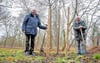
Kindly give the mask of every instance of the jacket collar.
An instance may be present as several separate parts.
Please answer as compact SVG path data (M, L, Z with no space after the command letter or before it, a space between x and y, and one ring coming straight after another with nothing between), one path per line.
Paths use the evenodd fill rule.
M81 19L79 22L77 20L76 23L79 23L81 22Z
M34 16L34 14L33 16L31 12L30 15L31 17L35 17ZM38 16L38 14L35 15L37 18Z

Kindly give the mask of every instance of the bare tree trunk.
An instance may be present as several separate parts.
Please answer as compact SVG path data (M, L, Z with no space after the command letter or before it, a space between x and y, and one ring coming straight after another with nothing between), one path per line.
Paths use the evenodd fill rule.
M48 57L49 50L52 48L52 44L51 35L51 4L48 9L48 23L47 36L47 41L46 50L47 48L46 53Z
M64 42L64 46L62 47L62 51L64 51L66 46L65 34L65 30L63 30Z
M37 45L36 49L38 49L39 44L40 40L40 35L39 37L40 33L40 29L39 28L38 34L39 34L37 38L35 39L37 39L36 42L36 47Z
M96 45L99 46L100 42L100 37L98 36L97 35L97 40Z
M21 39L20 41L21 37L20 39L21 34L20 36L21 32L19 30L20 33L18 35L18 47L21 47Z
M8 38L8 34L7 27L5 24L6 28L6 35L7 35L4 42L4 47L6 47L6 43Z
M60 38L60 10L58 8L57 12L58 10L58 16L57 14L58 18L57 17L58 21L58 29L57 34L58 32L57 37L57 54L59 54L59 44L60 40L59 42Z
M70 26L69 22L70 18L70 7L68 7L68 11L67 22L67 30L66 35L67 33L66 38L66 55L68 54L67 51L68 53L69 43L69 35L70 29L69 31Z
M16 36L14 36L12 40L11 48L13 48L13 44L14 46Z
M49 20L50 28L50 40L49 45L50 43L50 48L48 49L52 49L52 31L51 26L52 28L51 22L52 24L51 18L52 20L51 16L52 18L51 13L51 5L49 9L50 9L50 12Z
M6 47L6 43L8 38L7 36L4 42L4 49Z

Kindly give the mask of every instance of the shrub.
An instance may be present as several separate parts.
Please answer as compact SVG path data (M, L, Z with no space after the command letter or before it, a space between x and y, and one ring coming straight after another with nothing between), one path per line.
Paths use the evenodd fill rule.
M96 59L100 60L100 54L94 54L94 59Z

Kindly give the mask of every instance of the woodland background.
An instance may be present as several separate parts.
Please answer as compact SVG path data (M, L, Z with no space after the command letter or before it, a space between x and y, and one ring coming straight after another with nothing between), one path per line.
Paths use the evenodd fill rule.
M100 0L0 0L0 47L18 48L24 48L25 46L25 36L21 29L22 24L25 16L26 15L30 13L32 9L36 9L39 15L40 15L41 21L44 24L48 24L48 28L45 32L45 30L40 30L39 28L38 34L36 38L35 47L35 49L39 49L40 48L43 41L44 41L44 46L45 50L47 48L51 50L52 49L56 51L57 51L58 54L59 50L60 50L64 51L66 47L67 48L71 47L72 48L76 48L77 44L77 43L74 36L74 32L72 26L75 20L76 16L81 16L81 19L85 21L87 25L86 38L86 44L88 48L94 47L95 46L99 46L100 44Z

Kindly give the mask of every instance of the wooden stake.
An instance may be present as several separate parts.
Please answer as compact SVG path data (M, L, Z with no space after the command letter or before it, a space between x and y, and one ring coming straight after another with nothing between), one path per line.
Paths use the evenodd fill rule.
M67 35L66 40L66 51L64 52L66 52L65 56L69 55L68 54L69 42L69 33L70 29L69 31L70 23L69 25L70 15L70 7L68 7L68 11L67 22L67 30L66 35L67 33L66 37Z

